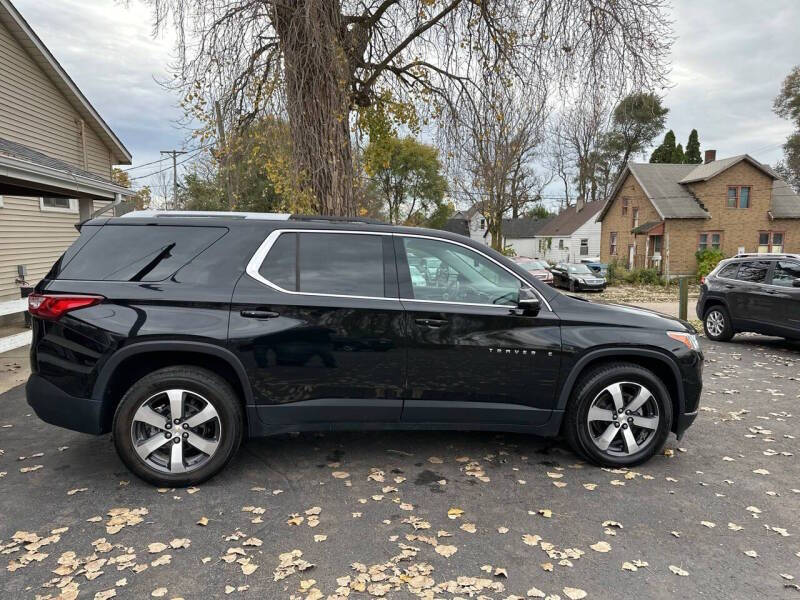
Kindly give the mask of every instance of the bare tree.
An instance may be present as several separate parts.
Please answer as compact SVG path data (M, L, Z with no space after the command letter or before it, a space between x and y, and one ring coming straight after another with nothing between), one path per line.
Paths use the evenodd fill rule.
M469 103L460 110L456 139L459 148L455 154L464 171L464 176L457 178L462 193L478 207L485 219L494 249L502 250L502 220L510 212L515 219L527 204L539 197L545 184L534 169L533 160L543 137L543 127L546 117L546 88L529 85L516 86L491 73L487 73L482 94L475 104Z
M498 68L507 76L537 74L567 84L577 74L593 86L628 80L642 87L664 84L672 27L666 16L667 0L346 0L147 0L153 8L156 31L173 25L179 35L174 85L192 110L206 111L219 99L230 121L241 127L266 110L288 116L296 168L316 199L316 209L325 214L350 214L354 212L350 125L352 112L378 104L416 106L435 117L447 116L460 99L481 95L474 82L482 70Z
M610 107L608 96L598 92L580 96L579 99L559 115L559 143L564 145L564 150L575 167L575 180L577 197L582 198L586 201L592 201L599 198L598 175L601 171L599 162L602 158L602 143L609 124Z

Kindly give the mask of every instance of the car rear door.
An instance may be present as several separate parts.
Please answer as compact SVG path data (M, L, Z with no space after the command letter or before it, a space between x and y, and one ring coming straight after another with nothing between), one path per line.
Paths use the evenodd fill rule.
M770 314L778 334L795 339L800 339L800 261L794 260L780 260L775 263L770 284L767 290L770 298L771 308Z
M560 322L541 296L541 311L534 316L524 314L515 306L522 280L511 271L482 253L455 241L424 236L395 234L395 248L398 259L398 278L408 334L408 389L402 417L403 422L447 424L469 423L485 426L496 424L534 426L547 421L551 415L560 360ZM409 277L409 267L423 262L439 264L439 276L425 282Z
M251 382L259 415L269 425L364 422L396 422L400 417L406 366L403 311L398 297L394 251L390 234L336 230L287 229L272 232L250 261L234 292L229 329L229 343L244 365Z

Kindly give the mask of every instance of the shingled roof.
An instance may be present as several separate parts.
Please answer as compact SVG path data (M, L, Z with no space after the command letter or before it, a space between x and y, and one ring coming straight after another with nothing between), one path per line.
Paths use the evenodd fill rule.
M574 205L564 210L558 215L550 220L536 235L540 237L570 237L575 231L586 223L598 213L604 205L603 201L599 200L592 202L586 203L580 211Z
M687 219L710 218L710 215L692 192L688 184L706 181L739 163L745 161L774 179L773 184L770 209L771 218L800 218L800 198L786 182L780 179L777 173L767 165L759 162L748 154L744 154L699 165L635 163L628 163L618 179L603 209L596 219L601 222L629 173L635 178L662 219Z
M534 218L503 219L502 229L503 237L507 239L520 239L533 238L539 234L540 230L548 224L554 217L549 217L544 219Z

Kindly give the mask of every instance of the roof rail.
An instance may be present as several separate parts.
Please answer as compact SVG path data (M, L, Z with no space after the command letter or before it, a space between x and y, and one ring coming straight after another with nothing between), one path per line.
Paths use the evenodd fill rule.
M162 218L166 217L173 218L219 218L263 220L287 220L292 216L287 213L236 212L234 211L192 211L170 210L140 210L126 213L120 218Z
M334 216L311 215L297 214L292 214L289 218L294 221L313 222L315 221L326 222L359 223L377 225L388 225L385 222L370 218L360 217Z
M800 254L792 253L740 253L731 258L761 258L759 257L768 258L784 257L795 258L800 258Z

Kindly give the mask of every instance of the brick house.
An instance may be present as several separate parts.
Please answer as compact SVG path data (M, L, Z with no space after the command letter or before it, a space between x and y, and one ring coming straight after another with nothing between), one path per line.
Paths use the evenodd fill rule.
M745 154L715 161L715 151L709 150L702 165L629 163L619 177L606 204L596 219L601 223L601 261L610 262L616 261L630 268L655 267L666 277L695 274L696 270L695 251L705 248L720 248L726 257L742 252L800 252L800 198L770 167Z

